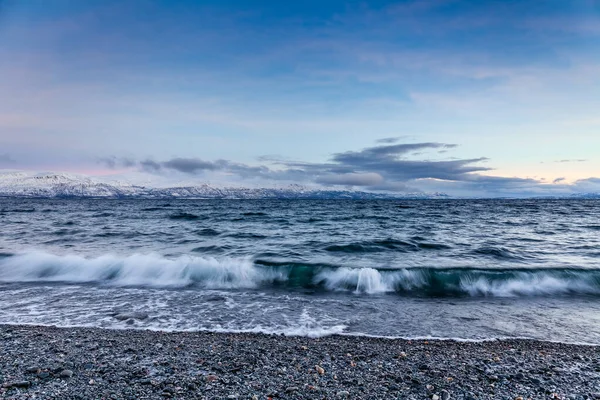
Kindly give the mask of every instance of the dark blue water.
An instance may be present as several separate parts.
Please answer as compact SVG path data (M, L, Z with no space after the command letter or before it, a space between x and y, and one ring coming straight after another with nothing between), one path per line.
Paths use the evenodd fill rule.
M251 331L312 335L337 333L403 337L435 337L473 339L520 337L600 344L600 200L554 200L275 201L149 200L58 200L0 199L0 323L15 323L179 330ZM114 318L118 313L144 313L143 319Z

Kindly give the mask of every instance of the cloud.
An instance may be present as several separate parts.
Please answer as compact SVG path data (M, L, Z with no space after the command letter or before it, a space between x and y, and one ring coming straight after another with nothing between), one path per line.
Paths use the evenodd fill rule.
M267 155L262 155L257 157L256 160L260 162L267 162L278 163L282 161L286 160L286 158L280 155L276 154L265 154Z
M389 138L385 138L379 139L376 141L377 143L388 144L395 143L399 141L402 137L387 137Z
M12 164L16 162L9 154L5 153L4 154L0 154L0 164Z
M585 162L588 160L584 159L564 159L562 160L558 160L554 162L557 163L564 163L581 162Z
M554 183L552 184L557 184L566 180L566 178L562 177L558 177L560 178L557 178L552 181Z
M352 152L352 151L334 154L333 160L341 163L348 162L352 162L362 160L387 159L396 158L416 150L426 149L449 148L457 147L453 144L448 144L427 142L429 143L421 143L399 144L377 146L364 149L358 152Z
M383 182L383 177L376 173L349 173L345 174L329 175L318 177L316 180L317 183L328 185L335 185L358 186L375 186Z
M102 157L97 160L99 163L104 165L111 169L115 169L121 167L129 168L135 166L136 162L131 158L121 157L110 156L108 157Z
M577 180L573 185L575 190L581 192L600 192L600 177L589 177L591 178Z
M139 163L142 170L146 172L155 173L160 172L162 168L161 164L152 160L144 160Z
M351 151L334 154L331 159L332 164L312 165L304 165L311 170L315 168L328 170L328 172L343 173L363 173L367 172L379 174L387 180L403 182L412 180L429 178L447 180L464 180L466 174L490 170L490 168L477 164L488 159L483 157L471 159L461 159L447 161L409 160L404 157L415 152L415 150L438 149L447 149L456 147L457 145L432 142L416 143L385 145L366 148L360 151Z
M191 158L175 158L161 164L162 168L172 169L181 172L189 174L193 174L204 171L212 171L222 169L226 163L212 162L204 161L199 159Z

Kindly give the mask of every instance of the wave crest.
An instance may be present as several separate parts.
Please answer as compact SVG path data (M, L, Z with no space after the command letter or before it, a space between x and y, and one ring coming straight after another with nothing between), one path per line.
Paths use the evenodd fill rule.
M164 287L195 287L211 289L251 289L272 287L358 293L364 294L395 293L400 295L433 297L444 296L499 297L518 296L571 295L589 295L600 296L600 270L580 269L552 269L548 268L530 269L424 268L385 269L340 267L329 265L320 265L285 263L274 263L246 258L222 258L187 256L171 259L154 254L145 255L137 254L126 257L106 255L95 258L87 258L76 255L55 255L42 252L32 252L17 254L3 254L0 258L0 282L46 282L97 283L121 286Z
M126 257L107 255L94 258L86 258L75 255L60 256L39 252L14 255L0 260L0 280L7 282L70 282L74 283L103 282L125 286L183 287L196 285L207 288L253 288L265 281L272 282L285 279L284 275L275 270L267 271L257 269L249 259L238 259L228 258L217 260L216 258L183 256L175 259L169 259L153 254L145 255L137 254Z

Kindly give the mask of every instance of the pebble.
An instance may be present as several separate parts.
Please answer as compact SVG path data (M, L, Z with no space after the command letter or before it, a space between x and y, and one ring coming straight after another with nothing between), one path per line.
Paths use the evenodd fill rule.
M19 381L11 383L10 383L4 386L6 387L25 388L29 387L32 384L28 381Z
M599 400L600 377L595 369L600 368L599 357L588 347L523 340L511 340L480 343L429 342L331 336L316 339L275 335L186 332L118 331L82 328L20 327L12 330L8 339L6 327L0 325L0 383L0 398L15 399L36 398L79 399L96 398L133 400L139 398L165 398L190 399L205 398L261 400L325 398L330 399L424 399L448 400L517 399L543 399ZM510 363L507 348L514 348L518 363ZM496 362L492 360L499 354L508 354ZM70 376L68 384L60 379Z
M42 380L50 378L50 373L45 371L37 374L37 377Z
M73 371L68 369L66 369L61 371L59 376L62 378L69 378L73 376Z
M519 374L518 372L515 376L515 379L522 380L525 378L524 374L519 372Z

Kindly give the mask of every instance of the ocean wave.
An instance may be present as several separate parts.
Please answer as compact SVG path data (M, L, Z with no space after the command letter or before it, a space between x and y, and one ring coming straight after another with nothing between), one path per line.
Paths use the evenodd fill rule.
M246 258L224 258L185 256L171 259L154 254L137 254L125 257L107 255L95 258L87 258L76 255L57 255L41 252L30 252L17 254L4 254L0 259L0 282L43 282L96 283L120 286L163 287L189 287L219 289L261 289L265 288L304 289L361 294L373 294L392 293L407 296L442 297L447 296L470 297L504 297L527 296L579 295L600 296L600 270L565 268L478 269L474 268L413 268L391 269L359 268L282 262L276 263Z
M245 212L241 214L244 216L267 216L268 214L264 212Z
M53 282L86 283L97 282L123 286L178 287L197 286L207 288L254 288L265 282L270 283L286 279L283 272L262 270L253 265L250 259L217 259L209 257L197 257L185 256L174 259L169 259L153 254L137 254L125 257L107 255L94 258L87 258L76 255L56 255L40 252L18 254L0 259L0 282Z
M183 212L178 212L170 215L169 214L169 219L174 220L186 220L188 221L197 220L201 218L200 216L194 214Z
M366 253L387 251L391 250L403 252L418 250L418 245L413 243L403 241L389 238L389 239L367 241L344 244L331 244L323 249L328 252L355 253Z
M210 228L206 228L196 231L196 234L200 236L216 236L220 235L220 232L214 229Z
M34 208L19 208L15 209L2 209L1 211L5 213L31 213L36 212L36 209Z
M522 260L525 258L527 258L522 255L503 247L489 246L485 246L478 248L471 253L478 255L486 256L501 260L514 260L512 261Z

